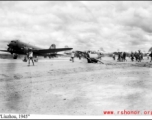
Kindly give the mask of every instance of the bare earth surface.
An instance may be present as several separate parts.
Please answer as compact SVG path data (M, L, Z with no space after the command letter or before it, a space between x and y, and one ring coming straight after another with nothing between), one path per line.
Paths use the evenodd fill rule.
M145 59L142 63L134 62L130 62L130 59L126 62L117 62L112 60L112 58L103 58L103 62L106 64L88 64L85 59L80 60L76 59L74 63L70 62L68 58L56 58L54 59L42 59L33 66L28 67L26 62L22 62L21 58L18 60L14 60L0 59L0 113L25 113L36 114L59 115L103 115L104 110L120 111L125 110L136 110L140 111L147 110L152 110L152 69L152 63Z

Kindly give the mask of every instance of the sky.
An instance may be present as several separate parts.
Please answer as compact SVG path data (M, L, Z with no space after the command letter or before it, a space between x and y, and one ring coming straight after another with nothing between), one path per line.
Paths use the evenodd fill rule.
M104 49L105 52L124 51L130 52L139 50L147 52L152 45L152 1L0 1L0 41L7 41L17 39L41 47L45 48L49 48L51 44L56 44L56 47L63 47L67 46L71 47L75 50L97 50ZM1 47L7 44L1 43Z

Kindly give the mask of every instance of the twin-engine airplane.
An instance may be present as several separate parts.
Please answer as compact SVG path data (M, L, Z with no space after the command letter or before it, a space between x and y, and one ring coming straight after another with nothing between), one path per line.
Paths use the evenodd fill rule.
M17 59L18 55L27 55L29 49L32 49L34 57L35 56L42 56L46 57L44 56L50 56L51 58L51 55L57 55L57 52L69 50L71 50L74 48L51 48L51 47L48 49L44 49L37 47L36 46L25 43L19 40L13 40L6 46L8 46L7 50L0 50L0 51L7 52L11 53L12 54L14 59Z

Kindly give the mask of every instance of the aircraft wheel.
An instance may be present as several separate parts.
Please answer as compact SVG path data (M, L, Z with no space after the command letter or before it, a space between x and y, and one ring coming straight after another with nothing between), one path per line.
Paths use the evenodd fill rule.
M17 54L13 54L13 59L17 59L18 55Z
M34 62L38 62L38 59L34 59Z
M25 57L24 56L23 62L27 62L27 58Z

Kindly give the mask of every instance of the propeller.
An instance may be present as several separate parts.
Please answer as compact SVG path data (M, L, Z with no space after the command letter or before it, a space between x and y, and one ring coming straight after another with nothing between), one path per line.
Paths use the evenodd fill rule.
M4 39L0 39L0 46L1 48L4 48L5 45L5 49L9 48L7 47L10 44L11 40L4 40ZM6 48L7 47L7 48Z
M5 51L6 52L7 51L12 53L13 51L13 49L11 49L11 45L10 44L12 40L0 39L0 47L2 50L0 51Z

